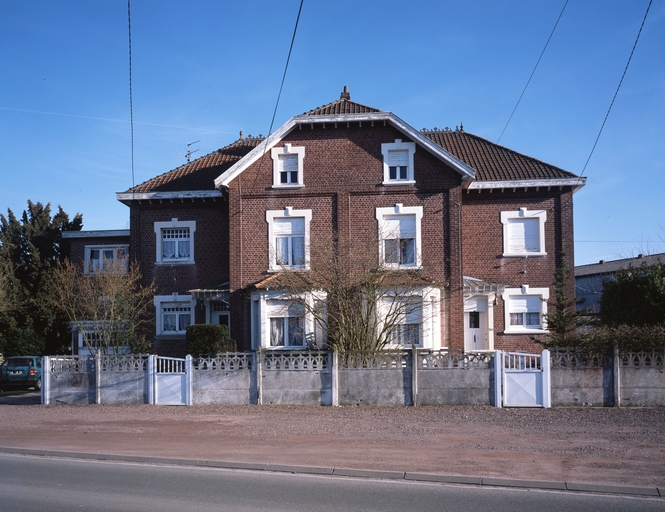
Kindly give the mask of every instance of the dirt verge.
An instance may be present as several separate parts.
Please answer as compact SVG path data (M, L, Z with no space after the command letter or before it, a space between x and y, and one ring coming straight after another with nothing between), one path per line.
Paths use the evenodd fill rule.
M0 405L0 446L131 455L144 455L234 461L425 472L465 475L645 486L665 486L665 409L562 408L558 409L498 409L486 407L384 407L216 406L175 407L140 405L136 406Z

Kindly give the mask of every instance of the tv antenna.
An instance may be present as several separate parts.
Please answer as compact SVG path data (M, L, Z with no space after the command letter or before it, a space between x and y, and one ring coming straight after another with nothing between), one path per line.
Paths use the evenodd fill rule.
M190 163L191 161L191 155L196 152L200 150L199 149L191 150L191 146L201 141L199 140L195 141L187 144L187 152L188 153L184 154L174 149L171 150L175 152L186 158L187 158L187 162Z

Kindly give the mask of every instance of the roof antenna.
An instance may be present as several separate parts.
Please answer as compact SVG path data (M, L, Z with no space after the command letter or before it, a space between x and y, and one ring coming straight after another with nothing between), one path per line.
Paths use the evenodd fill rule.
M190 163L191 161L191 155L196 152L200 150L199 149L191 150L191 146L201 141L202 140L198 140L187 144L188 149L186 154L184 154L174 149L171 150L175 152L186 158L187 158L187 162Z

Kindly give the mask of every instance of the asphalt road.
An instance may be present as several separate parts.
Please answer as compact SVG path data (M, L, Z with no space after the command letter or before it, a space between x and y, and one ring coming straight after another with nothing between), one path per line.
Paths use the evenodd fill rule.
M262 510L281 511L414 511L494 511L537 510L541 512L567 510L584 511L664 511L665 505L663 499L534 490L528 490L358 479L204 468L180 467L47 458L1 454L0 459L0 509L16 511L145 511L254 511Z

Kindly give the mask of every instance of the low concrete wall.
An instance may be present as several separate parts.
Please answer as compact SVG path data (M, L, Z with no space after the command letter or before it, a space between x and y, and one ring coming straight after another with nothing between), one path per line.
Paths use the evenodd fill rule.
M56 357L48 358L48 365L43 365L43 380L42 387L49 395L47 403L58 404L94 404L96 400L96 389L94 359L88 356L73 356L75 357L60 358Z
M432 370L419 370L418 379L418 405L479 405L494 406L494 368L482 368L470 369L458 368L456 369Z
M365 405L388 406L423 405L494 405L495 374L492 354L469 354L415 349L385 352L374 356L337 357L326 352L288 351L260 351L253 353L227 353L216 358L195 360L191 373L191 403L197 405L277 404L292 405ZM573 352L553 350L551 354L551 374L552 406L625 406L648 407L665 406L665 353L634 353L590 357ZM151 380L147 356L100 356L97 360L90 356L45 357L43 380L43 403L90 404L132 404L149 403Z
M614 405L613 390L613 371L611 367L592 367L588 368L552 368L551 375L552 406L606 406L610 407Z
M192 378L192 405L243 405L257 402L256 376L254 366L254 355L247 353L229 354L215 358L195 360Z
M621 354L619 358L618 372L620 385L620 405L628 407L644 407L665 406L665 352L655 352L648 353L634 353L630 352Z

